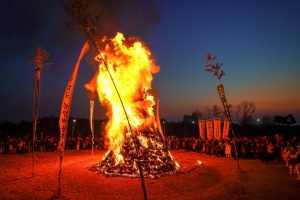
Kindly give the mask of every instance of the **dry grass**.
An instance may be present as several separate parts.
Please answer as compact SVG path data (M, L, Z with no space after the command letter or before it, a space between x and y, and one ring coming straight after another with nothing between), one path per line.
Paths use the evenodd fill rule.
M145 185L148 200L157 199L205 199L270 199L274 200L279 199L300 199L300 181L294 181L295 175L289 175L288 170L283 163L270 162L268 165L257 160L240 160L238 161L227 158L218 158L198 153L178 151L172 151L172 154L181 165L181 169L174 175L169 175L156 179L145 178ZM106 151L94 151L94 156L91 156L91 151L66 151L62 168L61 185L61 193L57 196L58 186L59 158L57 153L50 152L36 153L35 166L35 176L32 178L32 154L18 155L0 155L0 199L86 199L144 199L142 191L141 180L137 178L109 177L89 171L86 167L94 165L100 161ZM202 161L204 165L197 165L198 160Z

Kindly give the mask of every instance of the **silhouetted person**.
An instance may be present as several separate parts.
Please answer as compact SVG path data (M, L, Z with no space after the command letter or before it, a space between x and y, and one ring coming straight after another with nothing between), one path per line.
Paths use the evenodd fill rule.
M267 146L265 142L262 142L261 145L262 145L261 148L261 161L264 162L266 161L266 164L268 164L268 153Z

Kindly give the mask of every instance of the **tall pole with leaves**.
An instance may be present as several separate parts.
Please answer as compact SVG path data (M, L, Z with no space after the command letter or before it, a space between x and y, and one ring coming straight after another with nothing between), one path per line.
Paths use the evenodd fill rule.
M39 109L40 93L40 72L43 66L46 66L52 64L47 62L47 61L50 55L49 56L48 52L40 47L37 47L34 53L35 55L33 59L29 61L29 63L34 64L35 68L34 67L35 73L35 80L34 91L33 110L33 125L32 154L32 175L34 178L34 165L35 151L34 146L35 148L36 129L37 125L38 113Z
M221 63L216 62L216 56L214 56L212 57L210 53L206 53L205 55L207 64L205 66L205 71L209 72L213 74L213 76L217 77L219 84L217 87L218 92L221 99L222 103L223 104L225 113L229 121L230 127L230 129L232 133L234 146L235 152L235 156L237 163L237 168L239 169L238 155L235 141L234 136L234 131L232 125L232 121L230 111L230 107L227 103L227 101L225 96L225 92L222 82L221 84L221 79L225 74L223 70L221 70L221 68L223 64Z
M92 1L87 1L87 3L86 3L81 0L73 0L70 5L70 6L63 2L64 8L67 14L71 17L71 21L66 23L67 27L79 29L79 31L85 34L89 39L93 45L96 49L99 55L99 59L104 65L108 73L113 84L122 106L128 123L128 127L130 131L131 135L133 135L131 124L130 124L128 115L117 87L104 58L103 57L100 50L99 45L97 45L97 39L98 35L96 31L96 27L98 22L100 18L103 14L103 12L101 12L95 16L91 16L88 10L92 4ZM138 162L138 166L140 173L141 181L144 197L144 199L147 199L146 191L145 186L144 177L141 166L140 162L137 158ZM137 149L137 144L136 147Z

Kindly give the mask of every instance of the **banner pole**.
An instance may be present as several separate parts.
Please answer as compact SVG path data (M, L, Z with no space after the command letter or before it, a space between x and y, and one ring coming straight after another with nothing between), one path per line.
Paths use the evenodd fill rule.
M69 117L72 100L72 97L75 84L79 67L80 62L83 57L89 49L90 47L88 41L86 41L82 49L74 68L65 91L63 99L61 108L59 121L60 135L59 148L60 156L58 184L58 193L60 193L61 189L61 172L63 159L64 155L66 139L67 134Z
M221 99L225 112L225 114L226 114L229 121L229 126L231 130L233 138L233 141L235 153L235 158L237 162L237 167L239 171L239 169L238 154L236 146L234 130L233 131L232 122L231 115L229 109L225 95L225 91L223 85L224 84L221 84L217 86L217 89L219 93L219 95Z

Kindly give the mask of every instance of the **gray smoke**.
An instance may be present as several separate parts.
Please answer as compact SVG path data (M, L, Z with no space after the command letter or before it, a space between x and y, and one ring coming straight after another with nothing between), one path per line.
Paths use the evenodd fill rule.
M141 38L145 38L150 32L154 30L159 23L161 18L160 10L156 0L93 0L94 6L92 6L91 12L96 15L98 13L103 12L102 16L97 27L97 31L100 35L104 35L110 38L115 36L116 32L120 32L124 33L125 37L132 36L136 36Z

